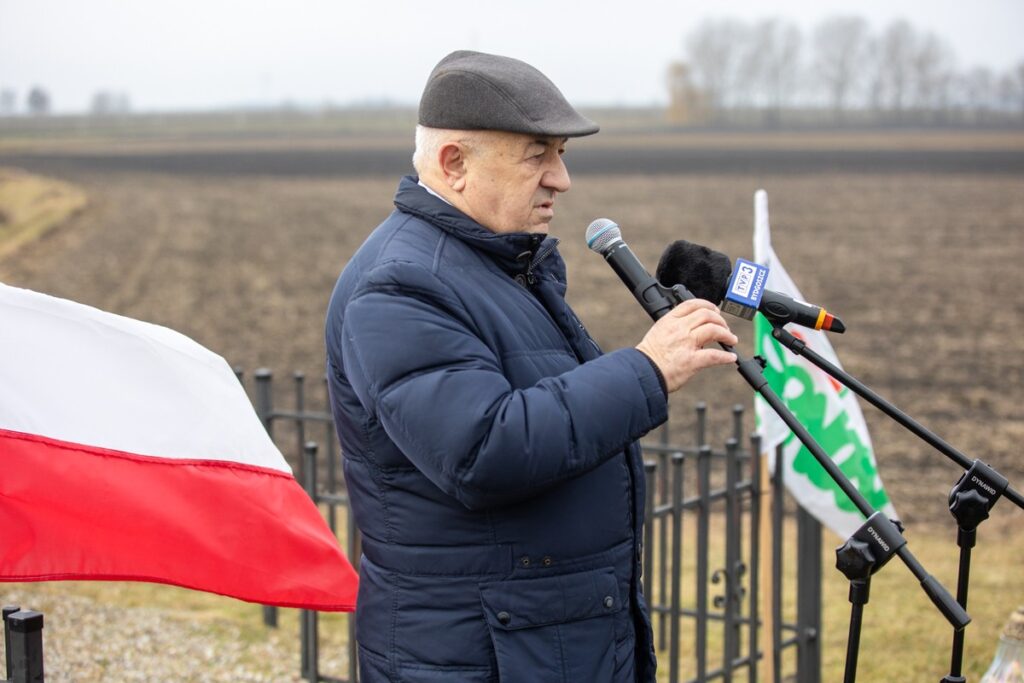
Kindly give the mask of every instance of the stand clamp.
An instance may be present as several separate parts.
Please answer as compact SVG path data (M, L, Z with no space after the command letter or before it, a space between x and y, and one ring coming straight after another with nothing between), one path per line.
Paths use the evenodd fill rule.
M902 526L897 522L887 518L879 511L871 515L862 525L843 545L836 549L836 567L851 581L867 579L885 565L907 541L902 535Z
M979 460L974 460L971 468L964 472L949 494L949 508L959 527L963 531L973 533L981 523L988 518L989 512L1008 487L1008 480L986 464ZM970 546L974 546L973 537Z
M898 522L888 519L880 512L874 512L845 543L836 550L836 566L850 581L849 600L851 608L844 683L855 683L857 662L859 652L863 607L869 601L870 577L887 563L906 542Z

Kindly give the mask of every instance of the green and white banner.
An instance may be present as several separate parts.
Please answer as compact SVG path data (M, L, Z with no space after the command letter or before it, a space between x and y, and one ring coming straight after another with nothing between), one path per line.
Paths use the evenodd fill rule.
M771 387L874 509L882 511L888 518L897 517L879 476L869 434L855 394L802 357L792 353L772 337L770 323L758 313L755 317L755 351L767 361L764 374ZM781 443L785 485L797 501L823 524L844 538L849 537L865 520L853 503L762 398L755 399L758 427L771 472L779 464L775 462L775 447ZM766 287L801 300L802 296L772 248L765 190L755 193L754 258L770 269ZM824 332L792 326L787 329L835 366L841 366Z

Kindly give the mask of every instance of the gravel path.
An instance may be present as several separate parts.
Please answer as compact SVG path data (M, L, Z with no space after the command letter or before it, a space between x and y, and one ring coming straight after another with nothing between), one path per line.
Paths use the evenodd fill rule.
M0 604L15 604L44 613L44 658L46 680L51 683L73 682L77 683L133 681L162 682L299 682L298 639L290 630L267 630L257 637L243 633L243 629L227 620L191 619L187 613L144 607L122 608L99 604L88 598L70 595L59 596L34 594L28 601L11 590L0 590ZM329 654L322 653L322 666L333 666Z

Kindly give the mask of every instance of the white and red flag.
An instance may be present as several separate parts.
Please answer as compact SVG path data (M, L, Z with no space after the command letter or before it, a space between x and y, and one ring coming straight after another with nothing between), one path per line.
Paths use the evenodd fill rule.
M239 382L224 359L173 330L105 312L70 301L0 284L0 581L123 580L166 583L265 604L347 612L355 609L357 576L313 502L295 480L286 461L262 427Z

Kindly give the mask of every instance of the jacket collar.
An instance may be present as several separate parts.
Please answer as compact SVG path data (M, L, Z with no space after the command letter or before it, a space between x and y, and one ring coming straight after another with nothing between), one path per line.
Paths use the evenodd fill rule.
M415 176L405 176L401 180L393 203L400 211L414 215L427 221L473 247L489 254L507 272L520 272L526 270L533 260L545 239L558 241L545 235L522 232L512 233L496 233L481 225L459 210L420 186Z

